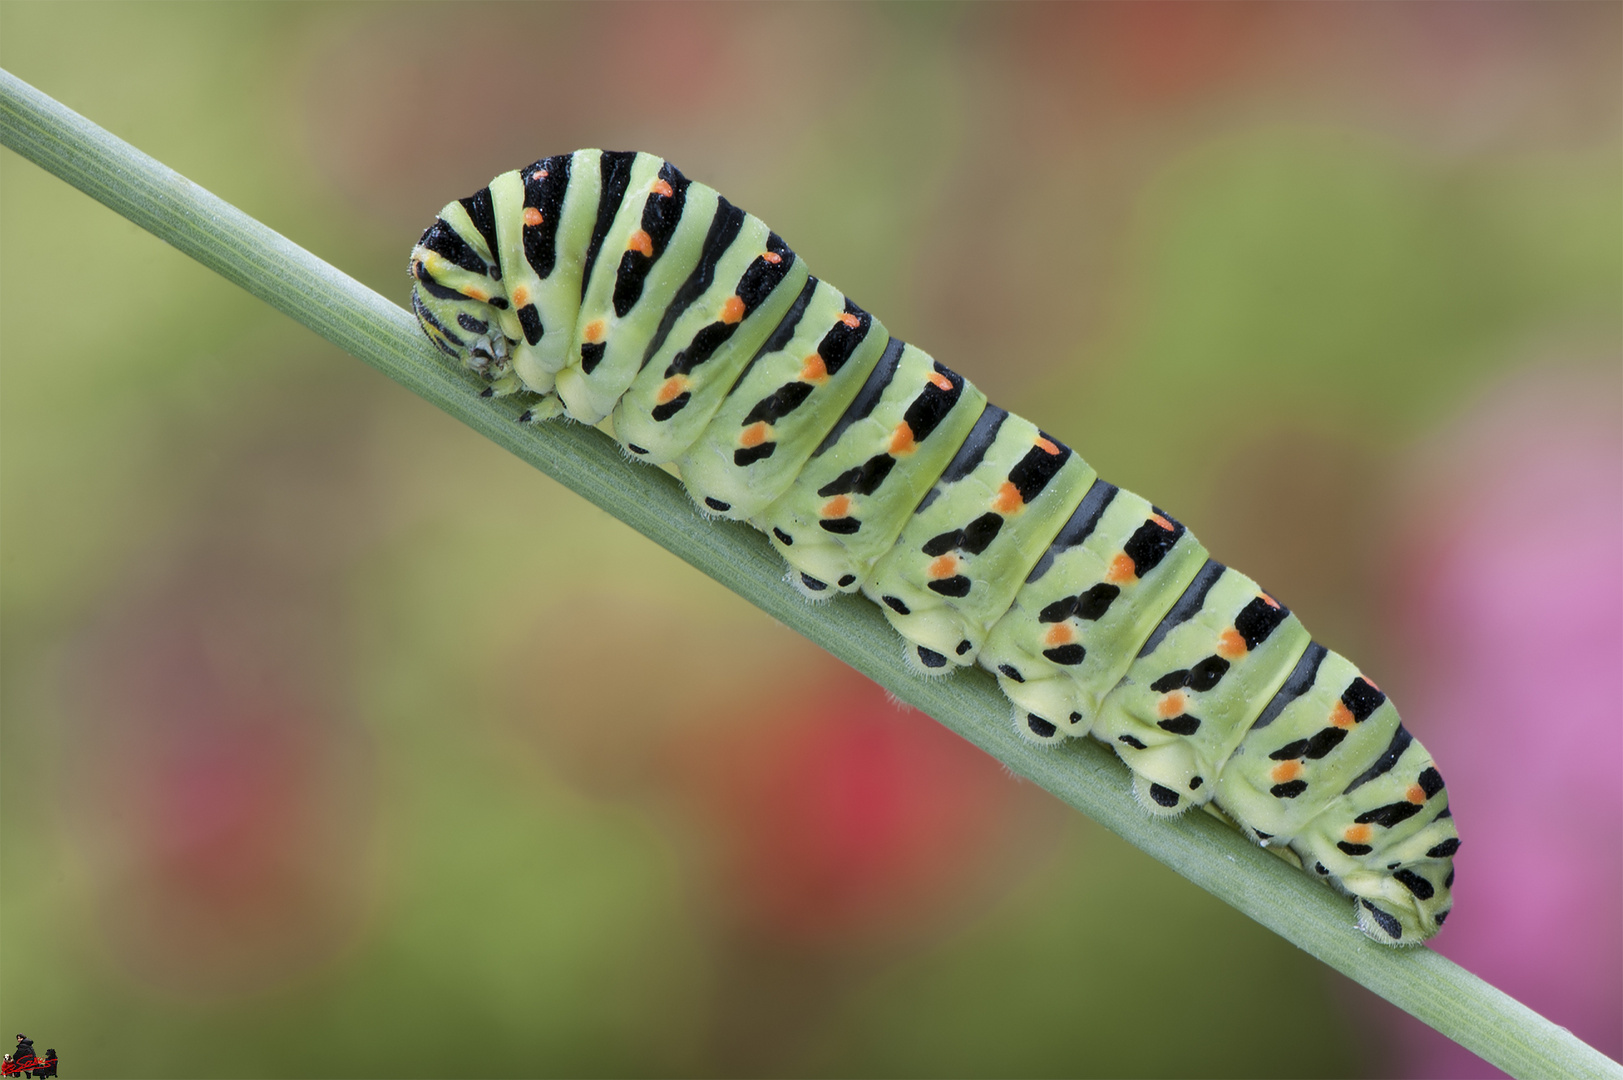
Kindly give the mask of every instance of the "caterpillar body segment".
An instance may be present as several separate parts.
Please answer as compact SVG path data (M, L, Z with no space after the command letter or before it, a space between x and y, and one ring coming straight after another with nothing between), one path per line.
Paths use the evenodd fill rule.
M1451 910L1452 858L1460 845L1441 775L1384 694L1348 661L1311 640L1294 613L1244 575L1212 559L1186 527L1148 502L1103 480L1070 448L1004 409L817 277L767 225L654 155L583 150L541 159L444 208L411 252L412 308L437 350L486 379L485 395L534 394L524 420L609 418L628 455L675 468L706 514L747 520L768 535L806 597L862 591L898 630L914 670L937 676L977 663L997 675L1022 737L1044 744L1089 734L1112 745L1133 773L1133 795L1148 812L1166 817L1198 805L1219 810L1243 832L1354 899L1357 927L1382 944L1413 945L1435 933Z
M843 414L883 355L890 338L883 326L827 282L808 279L809 296L802 309L792 311L747 365L703 433L676 464L691 494L713 514L747 520L758 516L786 492L839 415Z
M697 266L679 292L647 349L641 368L613 411L615 432L636 456L659 465L672 462L696 443L740 375L806 291L809 277L806 265L757 219L728 205L718 214L719 228L713 226Z
M1151 782L1146 808L1154 812L1177 811L1186 801L1201 805L1211 800L1216 778L1250 726L1276 694L1310 641L1297 618L1244 575L1209 559L1140 649L1124 677L1103 702L1093 730L1097 738L1111 742L1137 775Z
M871 576L872 567L891 549L914 510L936 482L986 407L985 394L914 346L892 339L856 396L807 461L796 482L755 521L794 569L796 586L815 599L831 591L852 592Z
M699 262L708 228L719 206L720 196L708 186L689 182L675 168L648 154L635 154L619 173L607 179L601 195L604 199L623 189L618 180L622 174L624 195L595 252L588 249L585 289L566 364L557 376L556 392L570 416L594 424L610 414L640 371L645 353L678 291ZM600 205L598 224L608 211Z
M516 264L513 270L504 269L504 278L525 283L536 311L532 316L519 304L514 317L519 320L525 346L515 366L528 386L531 366L543 373L537 384L554 377L568 362L583 295L587 251L597 215L601 189L600 154L594 151L548 158L527 169L503 175L490 185L499 218L511 213L513 187L522 185L522 203L516 216L521 246L515 250L503 249L504 261ZM498 239L510 239L514 223L503 219Z
M981 663L997 674L1002 691L1016 706L1016 729L1037 743L1090 734L1100 703L1127 671L1138 648L1150 635L1206 561L1206 550L1187 529L1140 497L1099 479L1092 485L1021 586L1008 613L997 623L981 653Z
M892 549L879 561L863 591L881 604L887 619L911 644L907 654L917 670L934 675L974 663L987 635L1007 611L1021 583L1097 476L1092 469L1068 448L1046 436L1030 422L989 404L935 485L923 499Z

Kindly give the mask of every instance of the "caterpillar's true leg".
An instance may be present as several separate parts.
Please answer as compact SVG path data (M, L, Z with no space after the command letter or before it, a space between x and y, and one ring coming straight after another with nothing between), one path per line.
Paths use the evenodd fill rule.
M548 395L539 399L517 418L524 423L539 423L556 418L564 413L563 403L554 395Z

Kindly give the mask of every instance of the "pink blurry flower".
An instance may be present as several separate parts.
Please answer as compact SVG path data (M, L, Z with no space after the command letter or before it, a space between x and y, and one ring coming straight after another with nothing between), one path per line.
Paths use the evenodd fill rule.
M1413 666L1403 710L1440 765L1462 833L1454 914L1435 946L1441 952L1615 1058L1623 1051L1623 639L1623 439L1616 372L1543 370L1522 376L1490 395L1441 442L1424 450L1425 473L1396 562L1399 606ZM1416 1027L1407 1039L1410 1074L1431 1077L1492 1075L1491 1067L1431 1031Z

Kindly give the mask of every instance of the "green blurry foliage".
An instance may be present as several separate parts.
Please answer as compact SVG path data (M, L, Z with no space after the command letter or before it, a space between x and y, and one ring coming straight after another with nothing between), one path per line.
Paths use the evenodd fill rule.
M1335 989L1269 934L1233 911L1197 903L1198 889L1169 871L1143 875L1132 849L1113 837L1077 828L1050 863L958 938L921 957L900 964L850 999L803 1071L819 1075L1104 1077L1206 1075L1296 1076L1327 1068L1356 1070L1369 1056L1341 1015ZM1243 995L1223 991L1231 972L1246 972L1249 982Z

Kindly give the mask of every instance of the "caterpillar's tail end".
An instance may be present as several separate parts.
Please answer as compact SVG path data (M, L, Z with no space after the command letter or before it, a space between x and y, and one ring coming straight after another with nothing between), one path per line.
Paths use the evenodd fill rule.
M1353 896L1358 929L1380 944L1399 946L1418 945L1436 935L1452 910L1451 886L1454 874L1451 862L1409 864L1385 874L1366 873L1351 875L1340 883Z
M1453 908L1454 859L1461 842L1446 803L1446 791L1428 756L1415 762L1424 749L1413 751L1409 766L1397 765L1370 787L1389 781L1389 791L1376 790L1364 805L1376 804L1347 820L1351 812L1329 816L1291 842L1303 857L1303 864L1354 899L1358 928L1380 944L1399 946L1417 945L1436 935ZM1403 785L1413 768L1423 779L1408 787ZM1408 792L1402 802L1384 802L1397 792ZM1429 808L1433 816L1427 822L1422 811Z
M1384 903L1374 903L1361 897L1355 900L1355 912L1358 929L1371 939L1383 945L1404 947L1418 945L1437 931L1434 923L1429 933L1413 918L1413 914L1400 908L1394 909Z

